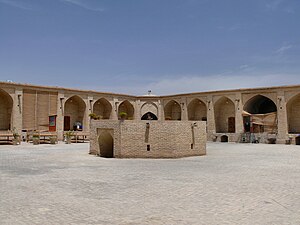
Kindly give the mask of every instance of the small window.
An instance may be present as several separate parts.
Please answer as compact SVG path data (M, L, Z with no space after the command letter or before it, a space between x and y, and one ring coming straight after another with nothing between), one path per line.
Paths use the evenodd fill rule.
M147 145L147 151L150 151L150 145Z
M191 144L191 149L195 148L194 147L194 144Z

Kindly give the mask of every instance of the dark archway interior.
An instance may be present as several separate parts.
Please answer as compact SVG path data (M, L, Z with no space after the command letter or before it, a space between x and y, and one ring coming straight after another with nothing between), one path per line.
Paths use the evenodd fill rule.
M247 112L251 114L264 114L268 113L277 112L277 108L275 103L270 99L266 97L261 95L257 95L249 100L243 109Z
M228 142L228 136L224 135L222 136L221 137L221 142Z
M111 158L115 157L114 156L113 145L114 147L113 141L113 137L107 132L103 132L99 137L99 141L100 157Z
M112 108L111 104L106 99L102 98L95 102L95 103L93 107L93 113L94 113L99 116L100 116L100 119L109 119L111 114Z
M4 91L3 92L0 88L0 130L7 130L11 129L11 119L12 113L13 101L9 94Z
M300 137L296 137L295 139L296 143L296 145L300 145Z
M126 100L119 105L119 111L118 109L119 114L122 113L126 113L126 115L124 119L128 120L132 120L134 116L134 109L133 105L128 101ZM120 117L120 115L118 116ZM122 118L118 118L120 119Z
M158 120L157 116L154 114L150 112L148 112L144 114L141 118L141 120Z
M177 102L173 100L172 100L168 103L167 104L164 109L165 116L165 120L181 120L181 107L178 102Z

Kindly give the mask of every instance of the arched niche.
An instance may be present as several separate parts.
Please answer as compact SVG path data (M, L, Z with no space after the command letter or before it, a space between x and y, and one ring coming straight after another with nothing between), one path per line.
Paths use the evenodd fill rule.
M275 103L269 98L262 95L256 95L247 101L244 106L244 111L245 111L251 114L264 114L268 113L277 112L277 107Z
M215 122L216 128L216 132L219 133L234 133L235 131L235 106L233 102L228 98L223 96L218 100L216 102L214 106Z
M0 130L10 130L12 129L11 125L12 117L13 99L12 98L8 93L1 89L0 90Z
M287 104L287 110L288 128L288 132L291 133L300 133L300 94L297 94L297 95L290 99Z
M158 120L157 116L151 112L146 112L141 118L141 120Z
M204 102L198 99L193 99L188 105L187 110L188 108L188 119L193 121L206 121L207 119L207 108Z
M98 139L99 147L99 152L100 157L111 158L115 157L114 156L114 141L112 135L107 131L105 131L100 134Z
M141 113L141 118L146 117L146 118L149 116L145 116L149 113L152 113L149 115L153 118L156 118L157 121L158 115L158 109L156 105L154 103L150 102L147 102L143 104L140 111ZM151 115L152 114L154 115Z
M112 108L112 107L109 101L104 98L101 98L94 103L93 108L93 113L98 114L96 115L100 116L100 119L110 119Z
M118 115L120 120L120 117L121 119L120 114L125 113L126 113L126 115L124 119L129 120L133 120L134 118L134 108L132 104L127 100L126 100L124 101L119 105L118 110L119 115Z
M80 97L76 95L71 97L65 102L64 111L64 129L65 131L72 130L79 130L83 129L84 121L85 117L86 105L82 98L80 98ZM80 123L81 125L81 126L79 125Z
M165 105L164 110L165 120L181 120L181 108L180 104L176 101L175 100L171 100Z
M261 95L255 95L255 96L249 99L245 104L243 110L243 116L244 126L245 132L258 133L275 133L277 130L277 107L275 103L269 98L265 96Z

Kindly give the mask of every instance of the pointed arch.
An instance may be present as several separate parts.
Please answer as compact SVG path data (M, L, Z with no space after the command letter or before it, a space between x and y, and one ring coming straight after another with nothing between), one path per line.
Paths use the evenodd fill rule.
M194 99L189 103L187 108L188 110L188 120L201 121L206 121L207 119L207 109L206 104L202 101L200 99L196 98L197 99Z
M119 119L120 117L120 113L124 112L125 113L126 113L125 119L128 120L133 120L134 118L134 108L132 104L127 100L123 101L119 106L118 109Z
M82 98L76 95L73 96L67 99L64 106L64 129L65 131L70 130L74 130L78 129L76 125L78 125L80 130L81 128L82 130L84 123L83 125L85 117L86 105ZM79 125L80 123L81 125L81 126Z
M110 119L111 114L112 110L112 107L109 101L104 98L100 98L94 103L93 108L93 113L94 113L100 116L100 119Z
M288 132L291 133L300 133L300 97L300 93L290 99L287 103L287 110L288 128Z
M245 104L243 110L244 110L244 114L243 118L244 122L244 126L245 132L258 133L266 132L269 133L276 133L278 125L277 124L277 107L273 100L263 95L258 94L249 99Z
M111 158L115 157L114 156L114 141L112 135L107 131L103 131L99 136L98 140L100 153L100 157Z
M248 100L245 104L244 107L244 111L245 111L251 114L264 114L268 113L277 112L277 107L275 103L269 98L263 95L259 95L256 95Z
M141 120L158 120L157 116L151 112L148 112L144 114L141 118Z
M180 104L176 101L175 100L171 100L165 105L164 110L165 120L181 120L181 108Z
M158 107L152 102L147 102L143 104L140 111L141 113L141 118L148 113L150 113L154 115L155 116L151 116L152 118L156 118L157 120L158 114Z
M1 89L0 90L0 130L8 130L12 129L11 124L12 120L12 116L13 100L11 96L5 91Z
M215 122L216 128L216 132L219 133L234 133L235 131L235 106L233 102L227 97L224 96L217 100L214 106Z

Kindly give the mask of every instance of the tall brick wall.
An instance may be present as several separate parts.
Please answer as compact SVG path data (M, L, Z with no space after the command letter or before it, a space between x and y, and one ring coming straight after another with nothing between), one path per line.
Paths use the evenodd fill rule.
M194 122L190 121L185 122L181 121L91 121L91 133L90 154L100 154L99 140L98 139L102 132L110 130L113 130L114 146L114 156L121 158L134 158L138 157L143 158L173 158L189 156L206 155L206 127L205 122Z

